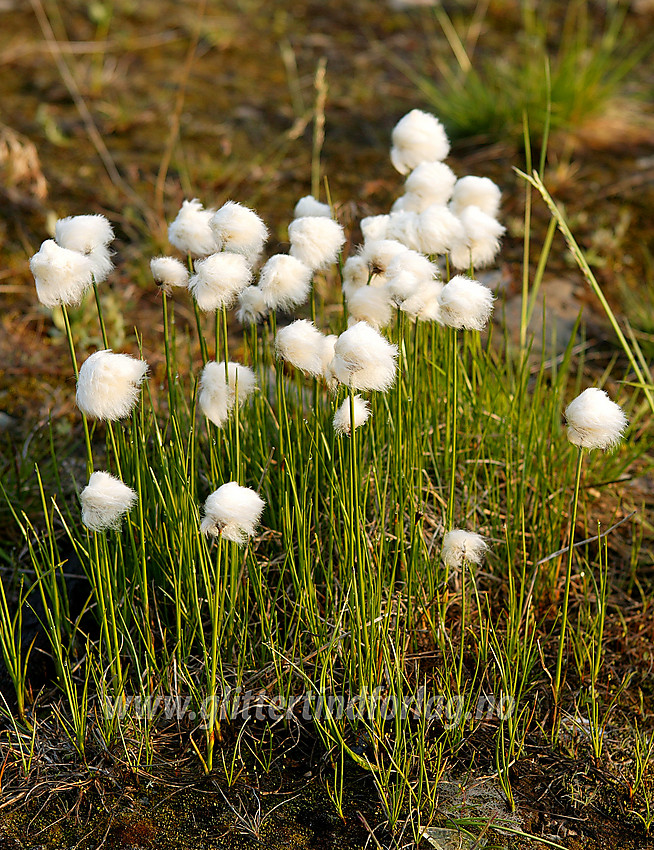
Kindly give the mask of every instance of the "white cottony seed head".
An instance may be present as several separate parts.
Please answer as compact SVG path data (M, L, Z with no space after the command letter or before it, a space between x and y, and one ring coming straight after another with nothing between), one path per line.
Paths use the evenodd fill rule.
M572 444L589 449L598 448L604 450L610 449L618 445L623 438L628 421L620 406L612 401L605 391L591 387L584 391L568 405L565 411L568 439Z
M106 472L99 471L93 473L90 477L89 482L80 495L82 510L82 522L90 529L94 531L103 531L107 529L117 529L124 514L128 512L136 503L138 499L136 492L124 484L121 480Z
M35 280L38 300L44 305L51 308L62 305L74 305L79 304L85 292L92 284L93 264L89 257L78 252L61 247L53 240L46 240L30 261L30 268Z
M201 203L197 198L190 201L185 200L174 221L169 225L168 232L169 241L183 253L198 257L206 256L219 250L210 222L216 210L210 209L204 209Z
M335 413L333 420L333 425L336 433L340 435L349 435L351 432L351 401L348 396ZM367 421L370 416L370 403L357 394L353 397L352 401L354 409L354 428L356 429Z
M338 338L336 334L330 334L323 337L321 356L321 375L328 384L335 384L336 380L331 369L331 365L334 359L335 344Z
M449 200L456 182L456 176L450 167L442 162L423 162L414 169L405 180L405 192L418 198L422 201L422 209L415 210L420 212L425 208L433 204L446 204Z
M278 331L275 340L275 347L277 356L305 372L317 377L322 374L323 366L324 336L314 325L311 321L302 319L294 322Z
M228 418L231 407L229 403L229 388L225 376L224 364L213 361L206 363L200 376L198 398L198 406L206 418L218 427L222 427Z
M419 249L422 253L434 256L443 255L450 252L452 246L460 243L465 240L465 231L460 219L456 216L445 205L431 205L419 215L417 228Z
M393 312L389 291L387 287L364 286L354 291L347 298L347 309L352 320L366 322L377 330L387 326L391 323Z
M506 230L496 219L486 214L478 206L467 206L461 212L460 219L464 233L463 239L452 244L450 252L450 260L452 265L458 269L481 268L492 263L500 249L500 238Z
M443 125L436 117L428 113L415 109L407 114L397 123L392 132L392 139L391 160L395 168L402 174L406 174L424 162L439 162L447 157L450 147Z
M464 563L480 565L489 546L480 534L459 529L455 529L444 534L441 556L443 562L450 567L459 567Z
M373 328L365 322L358 322L350 327L339 336L334 348L334 358L330 366L330 371L339 382L363 391L370 390L387 391L395 380L396 370L397 347L390 343Z
M421 287L438 278L440 274L437 266L421 253L409 249L404 252L396 255L388 265L387 274L387 283L390 292L396 303L400 303L414 291L416 287ZM414 279L412 284L409 276Z
M387 229L387 239L398 241L406 247L413 250L420 250L419 227L420 221L420 217L417 212L394 212L390 214Z
M384 286L386 282L386 276L389 265L397 255L407 252L407 247L397 240L391 239L381 240L366 240L360 251L360 256L364 261L368 269L370 286Z
M329 204L319 202L313 195L307 195L300 199L295 206L293 216L295 219L303 217L331 217L331 210Z
M170 257L157 257L151 259L150 264L151 273L156 284L169 296L173 289L188 286L189 273L186 265L176 258Z
M485 177L465 176L456 181L454 186L450 204L453 214L460 215L467 206L474 205L493 218L497 216L500 206L501 192L498 186L491 180Z
M114 268L111 251L107 246L100 246L86 256L92 261L92 271L95 284L103 282Z
M270 258L261 269L259 286L267 306L272 309L288 310L304 303L309 296L311 287L312 271L305 263L293 256L281 254L277 254Z
M345 237L342 226L330 218L322 216L305 216L295 219L289 226L288 231L291 244L290 255L300 260L312 270L325 269L335 262L339 252L345 241Z
M209 495L205 502L204 509L204 517L201 524L201 532L215 537L221 536L240 545L244 545L250 537L254 536L256 528L261 518L265 503L254 490L241 486L236 482L228 482Z
M492 312L494 297L492 292L489 288L478 282L461 275L457 275L444 285L439 297L440 315L443 324L452 328L482 331L488 323Z
M443 287L443 283L439 280L433 280L416 288L414 292L400 304L400 309L407 314L410 318L422 321L435 321L442 325L439 300Z
M238 397L239 405L243 405L245 401L256 389L257 383L255 374L248 366L234 362L228 362L228 376L226 381L225 362L210 361L204 365L199 384L198 404L204 415L218 427L222 427L235 405Z
M231 305L239 294L249 285L252 277L252 271L244 255L225 251L213 254L195 263L195 273L189 280L188 286L201 310L206 312L215 311Z
M360 254L354 254L348 258L344 264L342 273L343 277L342 288L346 298L349 298L353 292L369 283L371 278L371 271L365 258Z
M387 235L388 224L390 219L390 215L378 215L363 218L360 222L360 227L364 240L369 241L374 241L386 239Z
M261 218L252 210L235 201L228 201L212 215L209 221L210 226L214 234L219 249L243 255L251 265L255 263L263 250L264 245L268 235L267 227Z
M104 215L77 215L57 220L55 227L55 239L60 246L85 254L90 254L98 248L107 246L114 238L112 226Z
M430 202L413 193L406 192L395 200L392 205L390 210L391 214L398 212L409 212L420 213L428 206Z
M129 416L138 398L140 387L149 367L146 362L122 353L114 353L110 350L101 350L88 357L79 370L76 397L77 406L86 416L102 420L114 421Z
M228 381L229 399L230 407L233 407L238 399L239 406L242 406L255 390L257 386L257 380L254 371L246 365L230 361L228 364ZM224 377L224 370L225 364L222 360L217 366L222 367Z
M96 284L104 281L113 268L113 264L108 246L114 237L113 229L104 215L80 215L59 219L55 225L55 239L60 246L84 254L89 257L92 263L92 272Z
M236 313L238 319L241 324L256 324L268 314L269 309L265 301L264 294L258 286L250 285L241 291L238 296L239 307Z

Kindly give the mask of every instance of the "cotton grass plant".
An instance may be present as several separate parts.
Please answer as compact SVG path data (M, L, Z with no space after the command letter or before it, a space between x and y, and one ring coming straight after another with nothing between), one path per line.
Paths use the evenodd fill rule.
M501 236L499 189L489 181L458 179L443 166L450 146L436 117L411 113L393 133L393 163L406 177L413 209L394 210L363 226L364 243L344 257L345 234L329 206L302 198L289 229L290 249L264 260L265 225L255 212L235 202L207 209L199 200L185 201L169 228L170 243L179 253L150 263L162 300L164 369L154 377L146 364L148 352L95 351L79 368L71 323L66 328L85 438L87 479L73 481L80 501L70 496L66 473L39 483L43 517L37 521L13 507L35 578L12 615L5 590L0 601L0 646L16 692L18 735L31 726L36 713L26 681L28 658L20 648L21 611L37 594L42 601L60 699L55 708L81 760L93 758L88 726L107 751L119 747L135 769L163 757L158 739L166 720L134 711L134 696L146 701L172 695L188 700L178 725L207 774L220 773L230 761L225 731L246 719L238 696L246 685L269 709L275 700L289 729L303 726L321 741L331 762L326 784L341 815L347 774L362 769L373 777L390 831L410 830L415 840L437 814L439 779L471 735L485 726L495 729L498 782L513 808L510 767L546 717L536 638L547 641L543 662L553 678L556 707L572 698L563 690L574 530L580 491L580 465L568 447L560 416L584 369L571 338L560 360L514 358L506 335L490 323L495 295L475 279L475 262L493 262ZM84 272L62 280L70 266L47 248L32 264L39 296L64 307L95 281L79 245L74 260ZM199 356L188 359L171 322L176 301L194 300ZM608 481L642 450L631 440L611 455L593 453L586 474ZM317 274L341 281L346 312L329 322L313 283ZM89 597L81 612L71 609L64 572L73 552L86 578ZM541 602L557 597L561 581L550 557L569 539L563 615L543 616ZM382 322L360 318L370 292L387 304ZM165 408L154 404L146 374L167 384ZM232 309L243 327L242 342L229 352L229 317ZM590 433L571 403L567 418L576 435ZM635 387L621 394L628 412L642 391ZM465 254L464 274L454 275L454 251ZM331 698L343 694L355 700L340 712Z

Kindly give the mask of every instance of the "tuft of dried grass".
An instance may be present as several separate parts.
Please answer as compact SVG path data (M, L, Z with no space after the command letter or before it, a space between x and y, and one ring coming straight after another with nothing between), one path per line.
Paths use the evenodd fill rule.
M35 146L30 140L7 125L0 123L0 173L6 186L12 187L23 186L30 195L42 200L48 195L47 182L42 170L37 150Z

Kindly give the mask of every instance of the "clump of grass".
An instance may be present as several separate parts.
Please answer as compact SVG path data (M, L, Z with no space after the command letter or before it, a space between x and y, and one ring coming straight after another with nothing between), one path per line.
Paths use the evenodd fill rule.
M614 454L591 457L582 470L561 429L561 412L568 397L587 381L582 358L574 359L574 333L560 359L532 361L525 330L518 355L511 351L506 330L487 326L493 294L450 270L455 256L468 258L472 278L476 256L489 263L499 247L497 222L482 235L457 230L460 245L431 250L430 264L416 252L416 210L367 222L368 237L360 253L341 256L344 234L327 207L291 227L291 256L329 287L344 281L345 314L325 310L316 285L311 292L311 319L283 332L269 289L242 300L240 314L247 325L237 350L230 342L225 276L199 275L206 253L230 262L230 285L245 292L264 241L260 225L253 243L221 216L220 244L215 243L214 212L196 202L185 205L171 231L179 251L188 250L191 290L202 286L205 312L194 302L200 360L195 361L175 332L175 305L185 294L186 273L173 263L175 283L161 278L164 368L149 380L166 384L165 401L157 405L137 359L121 377L117 368L79 395L83 433L87 476L101 468L125 484L119 507L114 498L106 522L85 520L60 475L46 479L35 469L43 517L34 521L17 505L11 506L30 565L13 610L6 590L0 600L0 645L17 697L10 744L16 781L34 769L41 719L55 717L81 766L116 751L137 771L160 758L162 722L176 719L204 771L234 781L238 758L225 758L226 732L256 713L294 728L307 727L320 739L331 766L325 782L336 809L343 817L345 775L354 765L370 773L379 794L388 831L419 836L438 815L438 779L460 758L469 737L490 724L495 736L493 761L506 803L515 809L511 770L539 725L546 729L552 710L575 705L575 693L564 689L569 653L566 628L570 585L577 557L591 571L597 560L599 599L592 611L593 637L577 654L590 660L593 693L599 700L607 590L607 549L575 551L577 500L595 482L613 481L643 450L643 443L630 439ZM59 699L38 704L28 686L20 613L39 596ZM357 289L371 296L366 310L388 298L379 331L362 320L347 329L347 303ZM89 596L80 613L69 604L65 572L73 556L86 576ZM79 365L66 303L61 304L73 372L83 384L90 369ZM649 391L640 379L621 394L630 417ZM603 715L596 703L591 717L595 750L601 755ZM104 348L111 344L103 317L102 289L92 279ZM404 164L416 154L411 137L393 138ZM252 743L259 765L271 765L270 742ZM442 550L444 532L463 531L455 554ZM225 365L202 379L212 354ZM557 609L563 586L566 602L563 625ZM560 576L561 554L568 556L566 577ZM480 209L474 221L495 220ZM544 669L555 687L549 696Z
M597 6L585 0L576 0L565 4L520 2L520 20L507 38L506 50L486 53L483 38L483 17L488 14L487 3L478 3L468 19L452 20L442 4L436 3L426 14L433 14L452 51L451 61L443 58L440 38L431 53L436 75L427 74L423 68L404 66L405 71L420 89L454 138L482 137L492 140L520 140L525 115L535 139L542 138L547 127L569 131L579 127L588 119L602 113L608 103L615 98L625 77L651 51L651 41L642 39L634 24L627 20L627 3L608 3L599 15Z

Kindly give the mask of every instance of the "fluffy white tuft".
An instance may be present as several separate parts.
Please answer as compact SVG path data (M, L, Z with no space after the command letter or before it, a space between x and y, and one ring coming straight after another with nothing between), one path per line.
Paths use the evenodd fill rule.
M493 181L486 177L465 176L455 182L450 203L453 214L460 215L466 207L473 205L479 208L488 215L495 218L499 211L501 195L500 189Z
M398 241L406 247L413 250L420 250L419 229L420 217L416 212L394 212L390 214L387 229L387 239Z
M342 287L344 293L347 299L358 289L365 286L370 282L371 272L365 257L360 254L355 254L347 258L344 264L342 274L343 278Z
M423 209L415 210L420 212L425 208L433 204L446 204L450 199L457 180L456 176L450 167L442 162L422 162L407 176L405 183L405 192L421 200Z
M213 214L209 221L210 226L220 250L241 254L245 257L250 265L254 264L262 253L265 242L268 236L268 230L262 219L251 209L233 201L228 201Z
M444 535L441 554L442 561L449 567L460 567L464 563L480 565L488 549L488 545L483 536L473 532L469 532L461 529L454 529Z
M590 449L598 448L604 450L610 449L618 445L623 438L628 421L620 406L611 400L605 391L591 387L584 391L568 405L565 411L568 439L572 444Z
M489 288L478 282L461 275L457 275L444 285L439 297L440 315L443 324L458 329L483 330L489 321L493 308L494 295Z
M229 388L225 376L224 363L220 364L214 361L206 363L200 376L198 398L198 406L206 418L218 427L222 427L227 420L230 412L229 397Z
M387 234L388 224L390 219L390 215L378 215L363 218L360 222L360 227L364 240L374 241L378 240L387 239Z
M365 286L354 291L347 298L347 309L352 320L366 322L374 328L378 330L389 325L392 319L393 311L389 292L387 287Z
M410 318L425 321L436 321L442 325L440 302L439 300L443 287L443 283L439 280L432 280L416 288L400 305L400 309L407 314Z
M420 213L427 205L420 196L406 192L396 199L393 203L390 210L391 214L398 212L411 212Z
M483 212L478 206L467 206L461 212L460 219L464 232L464 238L452 244L450 252L450 260L452 265L458 269L480 268L492 263L500 249L500 238L505 231L504 227L494 218Z
M389 264L387 271L387 283L390 294L396 304L400 304L407 298L439 276L439 271L437 266L421 253L407 249L406 251L395 256Z
M335 345L338 338L337 334L330 334L323 337L321 353L321 375L326 382L331 385L336 383L336 379L331 368L334 359Z
M334 358L330 366L331 372L338 381L359 390L372 390L387 391L395 380L396 370L397 347L390 343L373 328L365 322L358 322L350 327L339 336L335 344Z
M136 493L119 479L107 472L94 472L89 479L89 482L79 495L82 503L82 523L93 531L105 531L109 528L119 528L122 517L132 509L138 500Z
M269 310L260 287L251 285L241 291L238 296L239 307L236 314L238 319L241 324L256 324L268 314Z
M90 529L94 531L103 531L107 529L117 529L120 525L121 518L135 505L138 499L137 493L126 485L119 479L106 472L98 471L90 476L88 484L81 493L80 497L82 508L82 522Z
M60 246L85 254L90 254L98 248L107 246L114 239L114 234L111 224L104 215L79 215L59 219L55 224L55 239Z
M93 265L89 257L76 251L61 247L53 240L45 240L38 251L30 260L30 268L35 280L38 300L44 305L51 308L62 305L74 305L80 303L85 292L92 284Z
M80 368L76 396L77 407L87 416L95 419L112 421L128 417L137 401L141 384L145 377L148 369L148 363L123 353L114 353L110 350L100 350L89 356Z
M294 322L278 331L275 340L275 347L277 356L305 372L317 377L321 375L323 371L324 336L314 325L311 321L302 319Z
M157 257L151 259L150 264L151 273L156 284L169 296L173 289L180 287L187 287L188 283L189 275L187 267L181 261L176 258L170 257Z
M397 123L392 132L391 162L400 174L406 174L414 169L423 162L439 162L447 157L450 147L443 125L436 117L428 113L415 109L407 114Z
M201 310L208 312L231 306L236 298L250 283L252 276L252 271L246 258L240 254L225 251L213 254L195 263L195 274L189 279L188 286Z
M206 256L219 250L210 222L215 210L211 209L204 209L198 198L190 201L185 200L174 221L169 225L168 236L170 243L184 253L188 253L196 257Z
M96 284L104 281L113 268L113 264L108 246L114 237L113 229L104 215L80 215L59 219L55 225L55 239L60 246L84 254L89 257L93 265L92 271Z
M291 245L289 254L296 258L313 270L317 270L326 268L336 261L339 252L345 241L345 237L342 226L330 218L322 216L306 216L295 219L289 226L288 231Z
M305 263L293 256L282 254L277 254L270 258L261 269L259 287L263 295L265 303L269 308L287 310L303 304L309 296L313 271Z
M333 418L333 425L336 433L340 435L349 435L351 431L352 416L351 401L348 396L337 410ZM352 401L354 409L354 426L355 430L366 422L371 414L369 402L357 394L353 397Z
M112 258L112 254L109 248L105 246L100 246L87 255L92 263L92 271L95 282L100 283L106 279L114 267Z
M265 503L254 490L241 486L236 482L228 482L209 495L204 504L204 517L201 524L201 532L207 535L216 536L221 536L240 545L244 545L250 537L254 536L256 528L261 518Z
M300 199L295 206L293 216L295 219L303 217L331 217L331 209L329 204L320 202L312 195L307 195Z
M431 205L420 214L417 227L418 235L419 250L424 253L433 256L449 253L453 245L458 244L465 239L465 231L460 219L451 212L449 208L443 205Z
M257 387L256 375L248 366L234 362L228 362L228 375L226 380L225 362L210 361L206 363L201 374L199 385L198 404L204 415L218 427L222 427L238 400L241 406Z
M369 272L369 282L371 286L384 286L386 282L386 276L389 265L397 255L402 254L407 251L407 247L395 239L385 239L372 241L367 240L361 248L360 255L365 262Z

